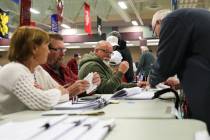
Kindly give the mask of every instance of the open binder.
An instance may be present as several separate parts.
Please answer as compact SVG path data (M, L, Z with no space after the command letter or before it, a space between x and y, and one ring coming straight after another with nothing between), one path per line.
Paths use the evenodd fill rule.
M91 101L83 101L79 100L77 103L73 103L73 105L71 101L59 104L54 106L53 109L58 110L70 110L85 109L83 110L90 109L98 109L103 107L107 105L108 103L108 101L107 100L103 98L101 98Z
M110 97L113 99L123 99L127 97L133 96L137 94L140 94L141 93L143 89L138 87L135 87L131 88L124 88L114 93L113 96Z
M135 88L125 88L114 93L112 97L110 98L113 99L119 99L136 100L148 100L153 99L153 96L154 98L156 92L163 90L165 89L156 88L154 89L145 89L137 87L133 87ZM171 98L175 98L175 97L174 93L173 93L169 91L167 94L164 94L159 97L167 99ZM169 88L164 88L167 89Z

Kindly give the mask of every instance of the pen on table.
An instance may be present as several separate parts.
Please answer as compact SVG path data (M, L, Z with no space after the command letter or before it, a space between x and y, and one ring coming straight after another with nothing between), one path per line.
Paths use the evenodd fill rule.
M73 96L72 99L72 104L74 104L78 102L78 96Z
M54 126L58 124L68 118L68 115L61 115L63 116L56 117L54 120L52 119L47 122L40 127L42 129L40 129L29 136L26 140L30 140L35 137L39 135L45 131L46 130L53 126Z

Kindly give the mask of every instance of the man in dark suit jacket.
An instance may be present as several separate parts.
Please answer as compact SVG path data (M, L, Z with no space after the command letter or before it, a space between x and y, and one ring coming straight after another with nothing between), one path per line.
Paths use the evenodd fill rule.
M202 9L180 9L168 14L168 11L159 11L153 16L152 27L156 34L160 39L157 54L157 60L152 69L149 79L150 86L152 87L165 80L169 77L177 74L180 80L183 90L186 95L186 98L189 104L190 117L196 119L206 122L209 133L210 131L210 67L210 12L206 10Z

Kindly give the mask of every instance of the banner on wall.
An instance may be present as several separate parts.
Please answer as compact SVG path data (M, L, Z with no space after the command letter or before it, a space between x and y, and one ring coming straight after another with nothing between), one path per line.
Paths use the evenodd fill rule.
M3 38L8 38L9 28L8 29L9 16L9 12L7 11L3 11L5 10L0 9L0 39Z
M58 32L59 31L58 22L58 15L57 14L53 14L52 16L51 14L51 31L54 32Z
M31 6L31 0L21 0L20 9L20 26L30 26L31 22L31 18L30 20L31 16L30 10Z
M101 18L97 16L97 31L100 36L102 35L102 22Z
M91 23L90 10L90 6L86 3L84 3L84 17L85 31L86 32L89 34L93 33L92 32L91 27Z

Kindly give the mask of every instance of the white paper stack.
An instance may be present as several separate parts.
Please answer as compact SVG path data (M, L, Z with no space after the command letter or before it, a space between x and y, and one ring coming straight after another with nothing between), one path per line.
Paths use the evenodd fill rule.
M0 126L0 138L3 140L76 140L91 139L98 140L102 140L115 125L114 124L114 120L111 119L107 120L101 120L97 118L83 117L67 117L66 115L59 117L52 117L49 119L43 118L45 119L40 119L23 122L12 122L4 124Z

